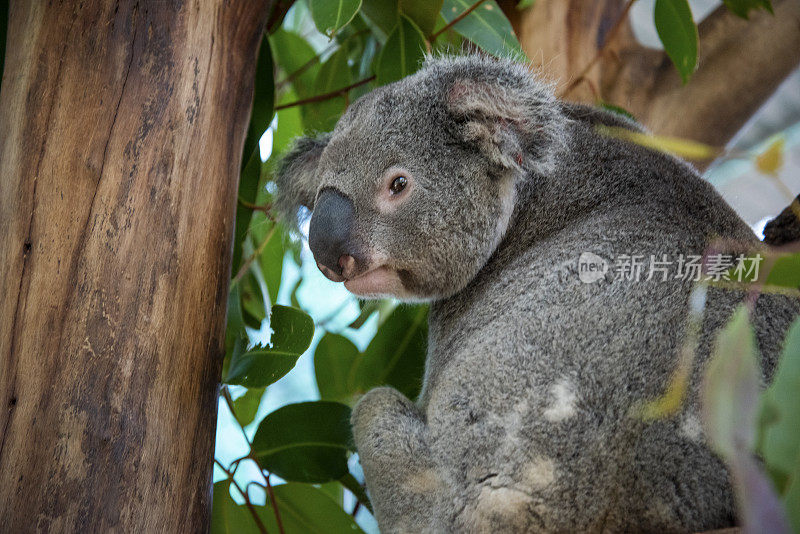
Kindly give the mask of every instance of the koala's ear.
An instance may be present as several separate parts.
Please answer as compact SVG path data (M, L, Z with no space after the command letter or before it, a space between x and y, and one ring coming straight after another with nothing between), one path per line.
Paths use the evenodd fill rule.
M446 94L446 104L450 113L457 121L459 133L465 141L475 144L488 160L502 170L547 172L552 164L552 156L563 132L563 116L549 87L536 81L527 73L521 75L515 71L516 76L499 76L493 80L485 78L457 77L448 88Z
M280 218L292 226L296 224L297 212L302 205L312 210L319 183L318 164L323 151L327 145L332 134L327 133L316 137L304 137L296 139L290 149L283 157L278 165L276 178L277 190L273 206Z

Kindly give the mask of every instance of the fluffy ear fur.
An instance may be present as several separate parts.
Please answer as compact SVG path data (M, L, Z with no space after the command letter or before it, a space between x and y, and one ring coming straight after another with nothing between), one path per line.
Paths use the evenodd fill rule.
M554 155L563 143L564 119L550 86L534 78L525 66L510 60L477 59L473 57L446 58L429 59L425 66L429 69L439 71L451 80L445 91L446 105L461 127L460 135L468 142L474 143L490 161L502 170L546 172L552 169Z
M331 134L326 133L316 137L304 137L296 139L291 148L282 159L278 167L276 178L277 190L274 203L274 208L281 219L287 222L292 226L296 225L298 209L302 206L312 209L319 183L319 177L317 173L318 164L323 151L327 145Z

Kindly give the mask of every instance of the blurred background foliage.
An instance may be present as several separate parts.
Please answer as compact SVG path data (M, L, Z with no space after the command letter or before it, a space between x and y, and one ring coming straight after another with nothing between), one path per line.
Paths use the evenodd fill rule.
M380 385L391 385L413 400L420 391L426 349L427 308L388 301L359 301L318 273L305 240L308 214L299 214L300 232L282 227L270 213L275 165L295 137L331 130L350 102L374 88L397 80L418 70L425 53L477 52L527 61L507 19L494 0L286 0L275 2L258 60L252 117L245 143L235 227L234 248L215 459L212 532L373 532L377 530L350 434L349 411L363 392ZM777 529L800 531L800 397L800 325L796 325L788 339L784 359L771 387L761 394L758 358L744 307L734 318L720 341L707 377L705 422L711 441L734 472L746 522L770 521ZM690 78L697 62L697 29L687 0L655 0L651 12L657 35L685 83ZM783 146L780 138L755 151L729 153L718 148L650 136L631 141L696 159L727 156L752 160L764 172L775 173L782 163ZM777 252L774 261L788 265L769 286L795 292L800 285L797 255ZM745 18L752 9L772 9L768 0L726 0L727 8ZM670 398L656 404L655 417L671 416ZM681 401L685 385L677 381L665 394ZM753 450L764 456L763 467L752 459ZM534 1L522 0L516 8L529 9Z

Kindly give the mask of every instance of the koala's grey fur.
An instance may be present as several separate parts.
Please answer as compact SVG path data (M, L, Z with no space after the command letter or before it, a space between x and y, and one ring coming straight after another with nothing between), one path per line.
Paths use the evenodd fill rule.
M312 209L316 193L332 187L354 201L354 237L365 251L386 258L403 285L402 299L431 301L429 347L423 390L415 403L389 387L372 390L361 399L353 413L354 436L381 532L691 532L733 525L735 512L728 472L707 446L699 425L698 386L715 334L743 298L741 293L709 289L689 395L679 415L649 423L631 415L634 408L661 395L677 365L679 348L685 337L692 283L680 280L619 281L610 272L597 283L581 283L576 260L586 250L609 260L620 254L649 256L703 254L715 238L725 238L755 249L760 244L750 229L691 166L669 156L598 134L594 125L607 124L639 129L635 124L610 113L556 101L548 87L514 63L470 56L428 60L420 72L362 97L349 108L331 136L303 141L288 155L279 177L279 207L292 217L301 203ZM753 317L767 381L771 375L785 331L800 309L793 298L760 296ZM414 176L416 188L396 211L384 214L376 207L375 194L383 169L399 164Z

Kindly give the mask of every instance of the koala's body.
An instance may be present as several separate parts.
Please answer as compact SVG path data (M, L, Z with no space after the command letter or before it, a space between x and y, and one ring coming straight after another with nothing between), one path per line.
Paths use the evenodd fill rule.
M635 415L639 406L662 395L678 365L687 327L693 281L668 273L643 271L638 280L619 279L611 269L593 282L582 281L577 268L581 252L611 265L623 255L672 262L702 253L719 237L752 249L760 244L749 228L691 167L677 159L596 133L597 123L639 129L634 123L599 110L560 103L522 65L471 56L429 60L419 73L360 98L344 115L333 134L297 143L280 170L278 206L291 215L301 203L313 209L309 241L321 271L363 297L391 295L409 301L431 301L429 347L422 393L415 403L391 388L377 388L361 398L353 413L354 436L381 532L686 532L729 526L736 518L728 471L707 445L700 425L698 387L716 333L743 297L738 291L708 290L688 397L677 415L649 422ZM799 310L796 300L762 295L752 315L768 381L786 329Z

